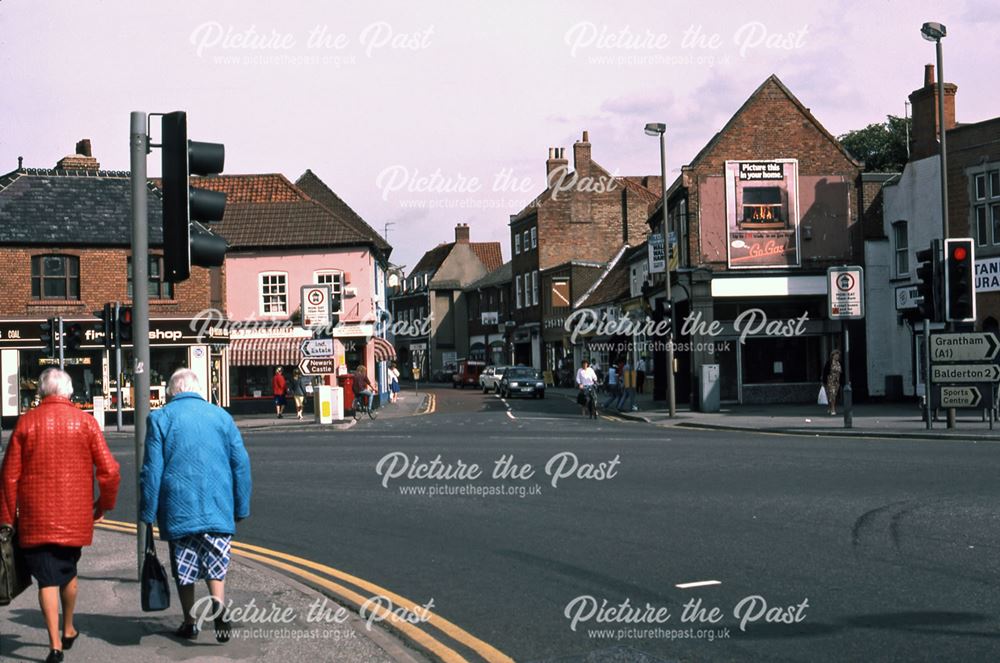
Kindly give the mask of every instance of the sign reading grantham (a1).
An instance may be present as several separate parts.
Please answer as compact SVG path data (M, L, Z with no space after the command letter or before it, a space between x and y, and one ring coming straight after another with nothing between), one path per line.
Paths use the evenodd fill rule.
M942 365L931 365L931 381L937 383L962 383L995 382L1000 381L1000 367L995 364L960 364Z
M930 346L931 358L932 362L992 362L1000 353L1000 341L992 332L973 332L965 333L932 334Z

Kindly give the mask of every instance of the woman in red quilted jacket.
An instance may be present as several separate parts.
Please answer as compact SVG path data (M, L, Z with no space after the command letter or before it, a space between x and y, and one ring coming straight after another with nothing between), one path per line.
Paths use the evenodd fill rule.
M46 663L57 663L63 660L63 651L71 648L78 634L72 623L77 593L76 565L83 547L92 544L93 524L115 505L120 478L119 469L94 418L78 410L69 400L73 393L72 380L63 370L51 368L42 372L39 382L40 405L20 418L10 439L0 472L0 526L15 523L29 570L39 585L39 602L48 630L51 650ZM95 466L100 495L94 500L93 475ZM62 630L59 623L59 603L63 609Z

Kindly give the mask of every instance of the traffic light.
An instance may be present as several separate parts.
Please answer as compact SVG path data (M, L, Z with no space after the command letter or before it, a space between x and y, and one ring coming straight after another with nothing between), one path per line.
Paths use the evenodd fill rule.
M224 144L190 141L187 137L186 112L178 111L162 116L163 239L164 247L164 280L177 283L189 278L191 265L206 267L223 265L227 245L224 239L213 234L198 223L222 220L226 202L226 193L190 187L190 176L220 174L224 166Z
M916 270L916 275L918 280L917 287L919 302L916 311L918 318L935 322L941 320L939 302L940 265L939 248L940 240L933 240L931 246L927 249L917 251L915 255L918 266Z
M58 318L51 318L40 324L41 331L40 335L40 339L43 345L47 346L48 352L48 356L53 357L57 355L57 348L56 341L59 330Z
M72 351L80 350L84 340L84 331L82 325L79 323L72 323L66 331L65 344L65 349Z
M945 319L949 322L973 322L976 318L974 254L973 240L969 238L947 239L945 243L946 252L945 265Z
M115 338L114 334L115 322L115 304L106 303L101 311L95 311L94 315L101 320L101 330L103 334L103 343L106 348L110 349L114 348Z
M118 310L115 319L114 331L116 342L121 346L133 344L133 316L131 307L118 306Z

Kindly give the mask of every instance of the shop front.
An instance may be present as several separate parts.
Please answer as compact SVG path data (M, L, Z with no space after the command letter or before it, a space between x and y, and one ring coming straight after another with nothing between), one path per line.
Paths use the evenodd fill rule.
M204 337L193 331L191 319L152 319L150 323L150 407L161 407L166 401L166 389L171 374L178 368L189 367L198 374L202 387L202 396L222 406L227 405L227 351L228 339L223 331ZM64 329L78 323L84 330L80 348L64 350L63 364L74 385L73 402L82 410L93 411L95 398L103 398L106 411L116 409L120 382L123 412L133 410L136 397L133 386L134 355L131 344L122 347L120 366L117 360L117 351L104 348L100 323L93 318L79 319L65 318ZM52 357L41 341L43 320L2 320L0 324L0 375L4 385L0 414L5 417L17 416L37 404L38 377L45 368L60 365L58 356Z

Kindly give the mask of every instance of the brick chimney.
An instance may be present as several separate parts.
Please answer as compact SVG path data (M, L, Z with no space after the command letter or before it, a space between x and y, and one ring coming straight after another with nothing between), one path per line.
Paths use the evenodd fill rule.
M938 113L937 86L934 65L928 63L925 67L923 87L914 91L909 95L912 117L912 126L910 142L910 160L919 160L939 153L938 129ZM945 82L944 87L944 126L947 131L955 126L955 97L958 85Z
M455 242L461 244L468 244L470 241L470 231L468 225L464 223L458 223L455 228Z
M74 154L65 156L56 163L55 168L61 170L75 170L96 171L100 169L100 163L92 156L91 139L83 139L77 142Z
M573 147L574 161L574 169L578 177L589 178L591 171L591 144L589 141L589 131L583 131L581 140L574 143Z
M549 156L546 162L546 183L551 182L553 177L552 173L556 170L561 168L564 172L569 164L564 155L564 148L549 148ZM557 174L555 177L559 177Z

